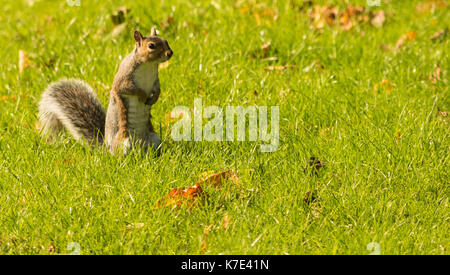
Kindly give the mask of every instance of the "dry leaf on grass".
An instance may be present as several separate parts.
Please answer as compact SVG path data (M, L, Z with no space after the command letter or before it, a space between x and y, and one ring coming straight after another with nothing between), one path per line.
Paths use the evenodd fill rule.
M404 34L400 37L395 46L396 49L399 49L403 47L405 43L410 41L414 41L417 35L417 33L412 31L405 34Z
M206 198L207 194L203 190L202 186L208 184L215 185L213 186L218 187L226 181L229 180L235 184L240 184L239 176L235 172L230 170L209 175L203 179L197 182L194 186L190 187L182 188L173 188L166 197L161 200L157 202L157 207L163 206L166 207L178 207L184 205L191 207L199 203L199 199Z
M323 29L326 25L331 26L336 26L344 30L348 31L354 28L355 26L369 22L371 25L379 28L382 27L386 19L385 13L381 10L376 12L368 12L363 6L358 6L348 5L344 10L340 11L338 7L331 5L314 5L309 14L312 29Z
M440 66L437 66L435 70L431 75L430 77L432 81L433 84L437 84L437 82L441 79L440 75L441 77L441 70Z
M447 37L448 32L448 28L445 29L440 31L439 31L433 34L430 38L433 42L439 41L445 39L446 35Z
M190 207L197 203L196 197L197 198L203 197L205 195L200 184L193 185L195 186L184 188L173 188L165 198L157 202L158 207L162 206L167 207L178 207L184 205Z
M415 9L415 13L421 15L425 15L429 13L435 13L433 12L437 9L435 8L445 8L447 5L446 1L441 1L431 0L427 0L429 1L422 2L418 4L417 5Z
M275 10L269 9L262 3L258 4L253 4L242 6L239 11L242 15L246 15L246 14L250 15L252 14L254 18L257 25L260 26L264 22L269 25L271 24L271 21L274 21L278 19L278 12ZM235 5L239 7L239 4Z

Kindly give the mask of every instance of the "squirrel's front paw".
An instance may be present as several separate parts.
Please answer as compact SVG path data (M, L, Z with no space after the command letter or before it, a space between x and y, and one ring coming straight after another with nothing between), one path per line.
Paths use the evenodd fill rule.
M126 156L131 152L132 147L132 143L129 137L125 138L121 141L121 146L123 151L123 155Z
M132 147L132 143L129 137L121 138L117 136L114 140L110 149L113 154L120 154L121 151L125 156L129 154L131 151Z

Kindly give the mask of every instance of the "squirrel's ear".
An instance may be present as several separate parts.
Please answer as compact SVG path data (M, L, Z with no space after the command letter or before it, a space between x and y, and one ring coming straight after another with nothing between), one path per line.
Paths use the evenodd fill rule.
M152 27L151 29L150 36L157 36L157 32L155 27Z
M141 33L139 31L135 30L134 32L134 36L136 43L138 43L140 45L143 39L143 37Z

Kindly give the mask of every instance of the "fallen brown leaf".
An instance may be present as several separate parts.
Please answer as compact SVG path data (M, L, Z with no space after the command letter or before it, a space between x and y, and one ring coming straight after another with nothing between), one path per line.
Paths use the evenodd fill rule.
M326 26L324 25L335 26L339 27L343 30L349 31L349 30L353 29L356 25L368 22L369 20L373 26L381 27L385 20L385 16L384 11L379 11L375 13L368 13L364 7L358 6L348 5L344 10L340 11L339 8L332 5L314 5L309 14L310 19L311 23L311 28L320 30Z
M430 38L433 42L440 41L438 40L442 40L447 36L448 30L448 28L445 29L440 31L439 31L433 34Z
M328 22L329 22L332 16L330 13L329 8L327 5L322 6L318 5L314 5L313 8L312 12L310 13L310 17L312 22L312 26L316 29L322 29L325 25L327 23L327 19L326 19L328 16Z
M438 116L447 117L448 117L448 112L444 111L438 109Z
M437 66L435 71L433 72L431 76L432 82L434 84L435 84L441 79L440 77L441 73L441 69L440 66Z
M437 9L435 8L443 8L447 6L447 5L446 1L441 1L431 0L427 0L429 1L422 2L418 4L417 5L415 9L415 13L421 15L425 15L431 13L435 13L433 12Z
M173 188L166 197L157 202L157 207L163 206L168 207L178 207L184 205L191 207L198 203L198 199L206 197L207 195L203 190L202 186L207 184L211 184L218 188L224 181L229 180L235 184L240 184L240 180L236 172L230 170L227 171L216 173L209 175L197 182L194 186L190 187L182 188Z
M201 185L197 184L191 187L181 189L177 188L173 188L166 197L162 200L158 201L157 206L172 207L178 207L184 205L189 207L193 206L196 201L195 199L201 197L205 195L201 186Z
M406 42L410 41L414 41L417 35L417 33L413 31L412 31L405 34L403 34L397 42L395 46L396 49L399 49L403 47Z

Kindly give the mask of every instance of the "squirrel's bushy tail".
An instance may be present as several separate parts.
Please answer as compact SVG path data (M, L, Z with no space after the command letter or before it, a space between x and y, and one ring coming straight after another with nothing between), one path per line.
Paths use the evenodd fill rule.
M54 134L65 128L78 140L84 137L91 143L103 143L103 139L105 130L105 112L98 98L91 87L85 82L75 79L63 79L50 84L45 91L39 104L39 117L43 133Z

